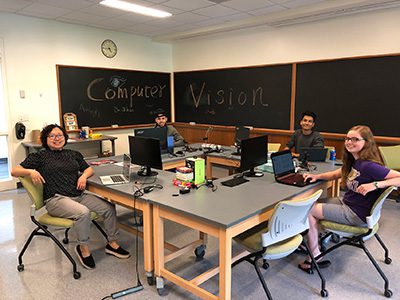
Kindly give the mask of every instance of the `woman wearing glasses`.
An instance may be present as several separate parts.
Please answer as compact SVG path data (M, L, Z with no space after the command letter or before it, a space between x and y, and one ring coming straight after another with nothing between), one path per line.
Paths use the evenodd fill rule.
M90 211L93 211L103 217L104 221L105 230L108 236L108 243L106 246L105 252L120 258L129 258L130 254L117 243L118 232L115 207L114 205L94 195L85 192L87 178L93 175L93 169L86 162L81 153L73 150L63 149L69 139L65 129L55 124L46 126L42 131L40 138L44 149L36 153L30 154L20 165L13 168L11 174L16 177L23 176L30 176L34 184L38 184L43 183L44 188L43 193L44 199L48 213L53 216L74 219L75 221L74 227L78 237L78 244L75 250L82 265L87 269L91 269L95 268L95 263L88 246L91 221Z
M305 179L310 179L312 183L318 180L333 180L341 178L341 185L348 187L343 199L335 198L327 199L326 203L316 203L310 212L309 219L310 226L307 237L309 246L313 256L315 257L319 255L320 251L318 243L318 221L323 219L350 225L357 225L366 224L366 218L369 214L372 208L373 204L387 186L400 185L400 172L388 169L384 165L383 160L375 142L373 135L369 127L359 125L351 128L348 132L344 142L344 146L343 165L341 169L321 174L304 174ZM306 260L303 264L299 264L299 268L307 273L311 267L310 261ZM318 264L321 268L330 266L330 260L318 261Z

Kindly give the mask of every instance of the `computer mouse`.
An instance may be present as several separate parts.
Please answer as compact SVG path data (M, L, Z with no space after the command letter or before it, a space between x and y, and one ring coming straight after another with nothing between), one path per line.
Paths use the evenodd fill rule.
M146 186L148 187L144 187L143 190L144 193L148 193L154 190L154 186Z
M177 151L176 150L175 154L180 155L184 155L183 151L179 151L181 150Z
M312 179L310 177L306 179L305 178L305 183L310 183Z

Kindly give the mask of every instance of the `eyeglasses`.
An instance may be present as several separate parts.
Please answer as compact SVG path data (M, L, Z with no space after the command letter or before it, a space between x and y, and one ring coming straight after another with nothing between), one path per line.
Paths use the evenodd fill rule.
M347 142L351 141L353 143L363 140L366 140L362 138L352 137L346 137L345 136L344 141Z
M60 139L64 137L64 135L62 134L51 134L47 136L49 137L48 138L53 140L54 139Z

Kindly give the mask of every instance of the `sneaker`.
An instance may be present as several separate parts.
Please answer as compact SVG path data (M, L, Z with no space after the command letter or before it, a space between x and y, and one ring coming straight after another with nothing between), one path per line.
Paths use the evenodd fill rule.
M117 249L115 249L108 244L107 243L105 250L106 253L112 255L113 255L119 258L124 259L128 258L130 257L130 253L119 246Z
M85 268L90 270L95 268L95 262L92 256L93 255L91 255L87 257L83 257L79 244L75 247L75 251L78 256L78 258L80 262L83 266Z

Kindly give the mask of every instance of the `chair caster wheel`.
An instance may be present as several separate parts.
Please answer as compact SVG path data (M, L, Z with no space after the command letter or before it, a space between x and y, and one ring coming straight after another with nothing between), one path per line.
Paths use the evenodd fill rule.
M328 291L326 289L322 289L320 292L321 297L325 298L328 297Z
M81 277L81 273L77 271L78 272L74 272L73 277L75 279L79 279Z
M68 244L69 243L69 239L65 238L61 241L65 244Z
M392 297L393 293L391 290L387 289L387 291L386 289L384 293L385 297L389 298Z
M331 237L332 242L337 243L340 241L340 236L337 234L333 233Z
M387 264L391 264L392 260L392 259L388 257L387 259L386 257L384 262Z
M194 252L196 256L196 259L202 259L205 255L205 246L203 245L201 245L197 247Z
M158 291L159 296L163 296L167 295L167 290L164 288L157 288L157 293Z
M24 266L25 265L21 264L17 266L17 270L20 272L24 271Z
M270 265L268 263L266 260L263 260L262 268L266 270L268 269Z
M147 281L150 286L151 286L155 284L155 280L153 276L149 276L148 278L147 276Z

